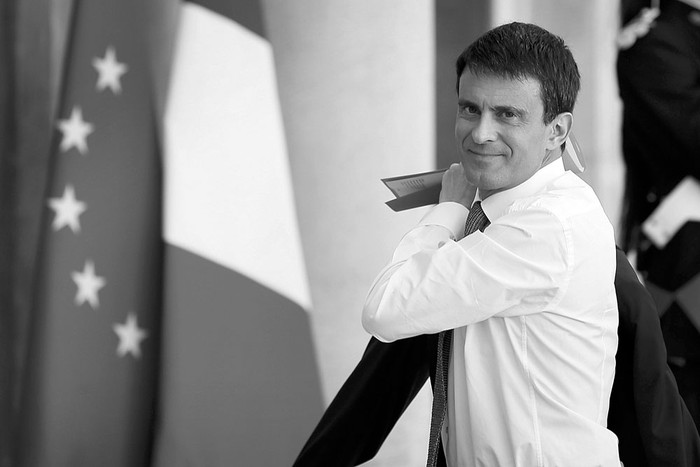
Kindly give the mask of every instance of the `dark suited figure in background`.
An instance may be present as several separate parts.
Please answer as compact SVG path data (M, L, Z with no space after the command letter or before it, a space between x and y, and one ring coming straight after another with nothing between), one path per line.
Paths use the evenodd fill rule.
M668 362L674 373L681 393L696 423L700 423L700 298L700 223L696 221L685 222L664 246L657 246L641 227L668 194L688 175L700 182L700 0L661 0L659 16L647 27L642 27L636 38L621 44L617 65L620 93L624 106L622 135L624 158L627 170L623 214L623 249L637 252L637 268L655 299L661 315L661 325L668 353ZM633 0L622 0L623 24L629 24L629 20L648 4Z

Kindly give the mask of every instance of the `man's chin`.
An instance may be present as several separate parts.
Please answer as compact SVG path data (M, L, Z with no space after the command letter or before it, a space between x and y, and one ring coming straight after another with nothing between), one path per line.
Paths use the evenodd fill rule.
M498 176L498 170L478 170L468 166L465 170L467 181L481 190L491 190L498 189L502 183L502 181Z

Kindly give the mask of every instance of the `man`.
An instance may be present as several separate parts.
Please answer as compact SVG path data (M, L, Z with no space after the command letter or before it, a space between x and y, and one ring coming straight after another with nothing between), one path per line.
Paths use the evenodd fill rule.
M436 465L436 438L441 437L448 466L502 465L619 465L618 439L606 426L617 345L618 311L614 287L615 249L613 230L590 186L562 167L561 149L572 127L572 113L579 86L579 73L574 59L561 39L534 25L513 23L488 31L458 57L458 108L455 132L461 160L445 173L439 203L398 244L391 263L379 274L370 291L362 315L366 330L384 342L438 332L437 366L429 465Z
M618 54L617 69L620 92L623 103L623 122L622 133L624 158L627 171L623 215L623 249L637 252L637 268L657 301L671 368L675 375L681 393L696 422L700 422L700 304L697 299L683 300L683 296L698 296L700 289L700 226L697 220L683 223L666 244L653 243L642 225L687 176L692 176L697 184L700 179L700 0L661 0L657 19L632 42L628 42ZM623 7L623 20L627 20L642 7L635 1L625 0ZM680 203L697 206L697 199ZM636 30L628 25L625 30Z

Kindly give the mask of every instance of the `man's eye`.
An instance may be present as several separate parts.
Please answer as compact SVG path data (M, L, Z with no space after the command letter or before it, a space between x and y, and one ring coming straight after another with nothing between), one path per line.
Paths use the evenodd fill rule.
M475 115L479 113L479 109L475 106L471 105L463 105L465 106L460 106L459 110L461 114L466 115Z
M517 117L517 114L511 111L503 111L501 114L502 117L506 119L513 119Z

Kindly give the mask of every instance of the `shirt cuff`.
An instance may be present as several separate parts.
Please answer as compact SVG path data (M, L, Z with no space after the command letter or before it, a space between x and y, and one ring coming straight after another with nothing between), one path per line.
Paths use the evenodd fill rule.
M469 209L457 202L442 202L433 207L421 220L418 224L422 226L435 225L442 226L446 228L452 233L452 237L456 240L461 239L464 235L464 228Z

